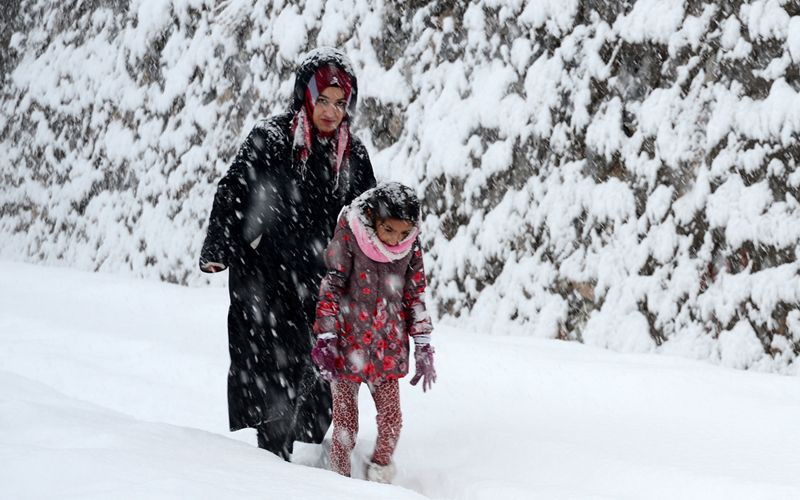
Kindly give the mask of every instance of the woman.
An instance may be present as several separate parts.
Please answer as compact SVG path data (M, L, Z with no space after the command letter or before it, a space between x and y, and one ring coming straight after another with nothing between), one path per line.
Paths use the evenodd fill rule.
M200 269L206 273L229 269L230 306L228 316L230 367L228 378L228 404L231 431L249 427L257 428L258 446L289 460L294 440L320 443L332 419L330 388L318 378L309 363L316 295L325 268L323 252L331 237L340 209L376 183L365 146L349 132L357 101L357 81L350 62L342 52L327 47L309 53L296 70L294 89L288 112L264 120L252 130L217 189L200 260Z

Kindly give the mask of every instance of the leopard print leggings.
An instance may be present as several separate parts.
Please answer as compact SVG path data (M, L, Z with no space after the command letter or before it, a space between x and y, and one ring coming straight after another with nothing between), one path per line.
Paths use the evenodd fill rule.
M332 384L333 400L333 436L331 450L331 468L336 472L349 478L351 470L350 456L355 444L358 431L358 393L361 383L339 379ZM402 425L402 416L400 407L398 379L390 379L370 388L377 412L377 423L378 433L372 462L379 465L389 465L394 452Z

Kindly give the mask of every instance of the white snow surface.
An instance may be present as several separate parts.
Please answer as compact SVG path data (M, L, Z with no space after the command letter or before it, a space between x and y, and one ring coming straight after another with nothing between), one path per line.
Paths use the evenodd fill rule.
M800 433L800 386L794 377L743 371L675 357L619 353L557 340L489 335L438 324L434 333L438 382L428 394L401 380L404 425L395 458L399 472L394 485L380 485L358 478L346 479L320 467L321 446L297 443L291 465L255 447L252 432L228 433L225 386L228 360L225 321L227 296L223 288L188 288L127 277L0 261L0 498L163 499L182 498L205 499L483 499L787 499L800 497ZM368 456L375 439L374 408L363 388L356 464ZM724 343L748 342L746 328L736 327Z

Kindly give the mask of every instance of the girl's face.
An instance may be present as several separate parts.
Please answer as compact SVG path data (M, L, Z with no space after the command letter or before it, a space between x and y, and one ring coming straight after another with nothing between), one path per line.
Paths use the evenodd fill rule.
M414 224L406 220L391 218L382 219L378 218L375 222L375 230L378 237L384 244L391 246L395 246L408 237L414 229Z
M341 123L345 115L346 107L345 95L343 90L337 87L327 87L319 95L314 106L312 121L317 130L327 134L336 130Z

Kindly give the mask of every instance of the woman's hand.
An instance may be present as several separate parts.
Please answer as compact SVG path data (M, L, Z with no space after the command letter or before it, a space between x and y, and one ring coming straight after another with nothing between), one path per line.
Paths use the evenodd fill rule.
M216 262L210 262L205 260L201 258L200 265L201 271L208 273L216 273L224 270L227 268L224 264Z

